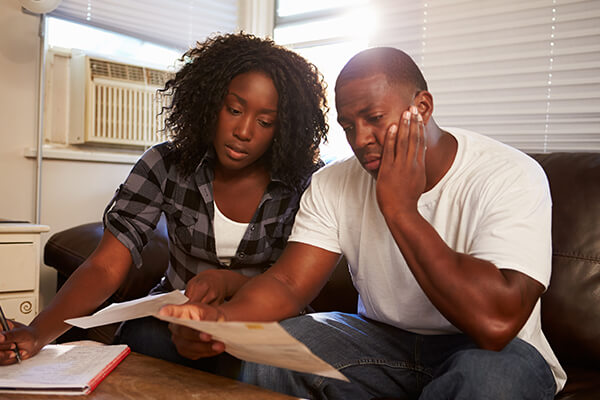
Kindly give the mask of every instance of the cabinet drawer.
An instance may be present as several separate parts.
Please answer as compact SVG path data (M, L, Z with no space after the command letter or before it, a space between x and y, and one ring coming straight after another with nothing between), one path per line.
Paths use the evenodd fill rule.
M37 297L30 295L0 298L0 303L7 319L12 319L25 324L29 324L37 314Z
M5 292L34 290L36 286L36 267L38 260L36 260L36 252L33 242L26 242L24 243L0 243L0 293Z

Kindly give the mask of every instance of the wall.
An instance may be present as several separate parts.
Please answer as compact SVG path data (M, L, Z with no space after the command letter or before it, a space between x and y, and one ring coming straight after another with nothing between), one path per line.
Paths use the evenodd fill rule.
M0 199L0 217L31 221L35 220L36 188L36 159L23 156L26 149L35 148L37 143L38 63L40 39L38 35L39 17L22 13L17 0L1 0L0 5L0 92L0 118L2 125L0 133L0 184L3 190ZM53 160L44 160L42 166L41 223L51 226L50 232L42 236L42 246L53 233L83 223L100 220L104 208L119 184L126 177L132 165L122 164ZM40 277L41 306L47 305L55 293L56 274L53 269L42 265Z
M23 13L17 0L0 0L0 100L0 184L2 188L0 198L0 218L34 221L36 204L36 159L24 155L26 151L37 148L38 71L40 40L38 34L40 17ZM41 216L40 223L50 226L50 232L42 235L42 247L53 233L84 223L100 220L104 208L118 186L125 178L131 168L131 164L121 164L44 159L42 165ZM274 11L274 0L242 0L238 17L240 29L260 35L270 35L272 31L272 20L263 16ZM40 276L41 307L47 304L55 294L56 275L54 270L42 264Z
M37 84L37 71L39 47L38 30L39 21L36 17L23 14L15 0L0 1L0 88L0 118L2 125L0 132L0 181L2 188L0 199L0 217L28 220L34 219L36 166L34 160L24 158L23 154L25 147L34 147L36 142Z

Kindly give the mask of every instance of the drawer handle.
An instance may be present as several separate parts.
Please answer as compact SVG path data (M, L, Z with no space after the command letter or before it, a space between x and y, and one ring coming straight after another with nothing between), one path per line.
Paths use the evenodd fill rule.
M20 304L20 309L21 313L26 314L28 314L32 312L33 308L32 303L29 301L25 301Z

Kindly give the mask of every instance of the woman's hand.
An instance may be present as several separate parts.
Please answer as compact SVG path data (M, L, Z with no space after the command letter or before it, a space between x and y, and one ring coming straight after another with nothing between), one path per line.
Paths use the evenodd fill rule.
M234 294L248 279L248 278L234 271L213 269L200 272L196 276L189 280L186 286L185 294L190 300L190 302L203 303L213 305L219 305Z
M179 354L187 358L195 360L201 358L214 356L222 353L225 349L225 345L221 342L217 341L213 341L211 335L194 329L172 323L170 323L169 328L172 334L172 339ZM217 308L206 304L189 302L182 305L169 305L162 308L159 312L160 315L170 316L185 319L209 321L225 321L224 314Z
M18 346L20 356L22 360L29 358L38 353L43 346L38 339L36 332L33 328L11 320L7 320L10 330L0 332L0 365L7 365L16 363L17 361L15 350Z
M192 302L221 305L229 295L227 284L227 280L221 270L207 270L202 272L201 272L187 282L185 294Z

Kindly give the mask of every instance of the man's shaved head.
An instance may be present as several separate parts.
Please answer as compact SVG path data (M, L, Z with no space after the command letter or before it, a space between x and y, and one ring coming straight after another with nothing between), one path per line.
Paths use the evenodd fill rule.
M365 50L357 54L351 58L341 71L336 81L336 90L347 82L353 80L367 77L379 74L384 74L391 85L406 84L411 85L417 91L428 90L426 82L419 68L409 55L402 51L391 47L378 47Z

